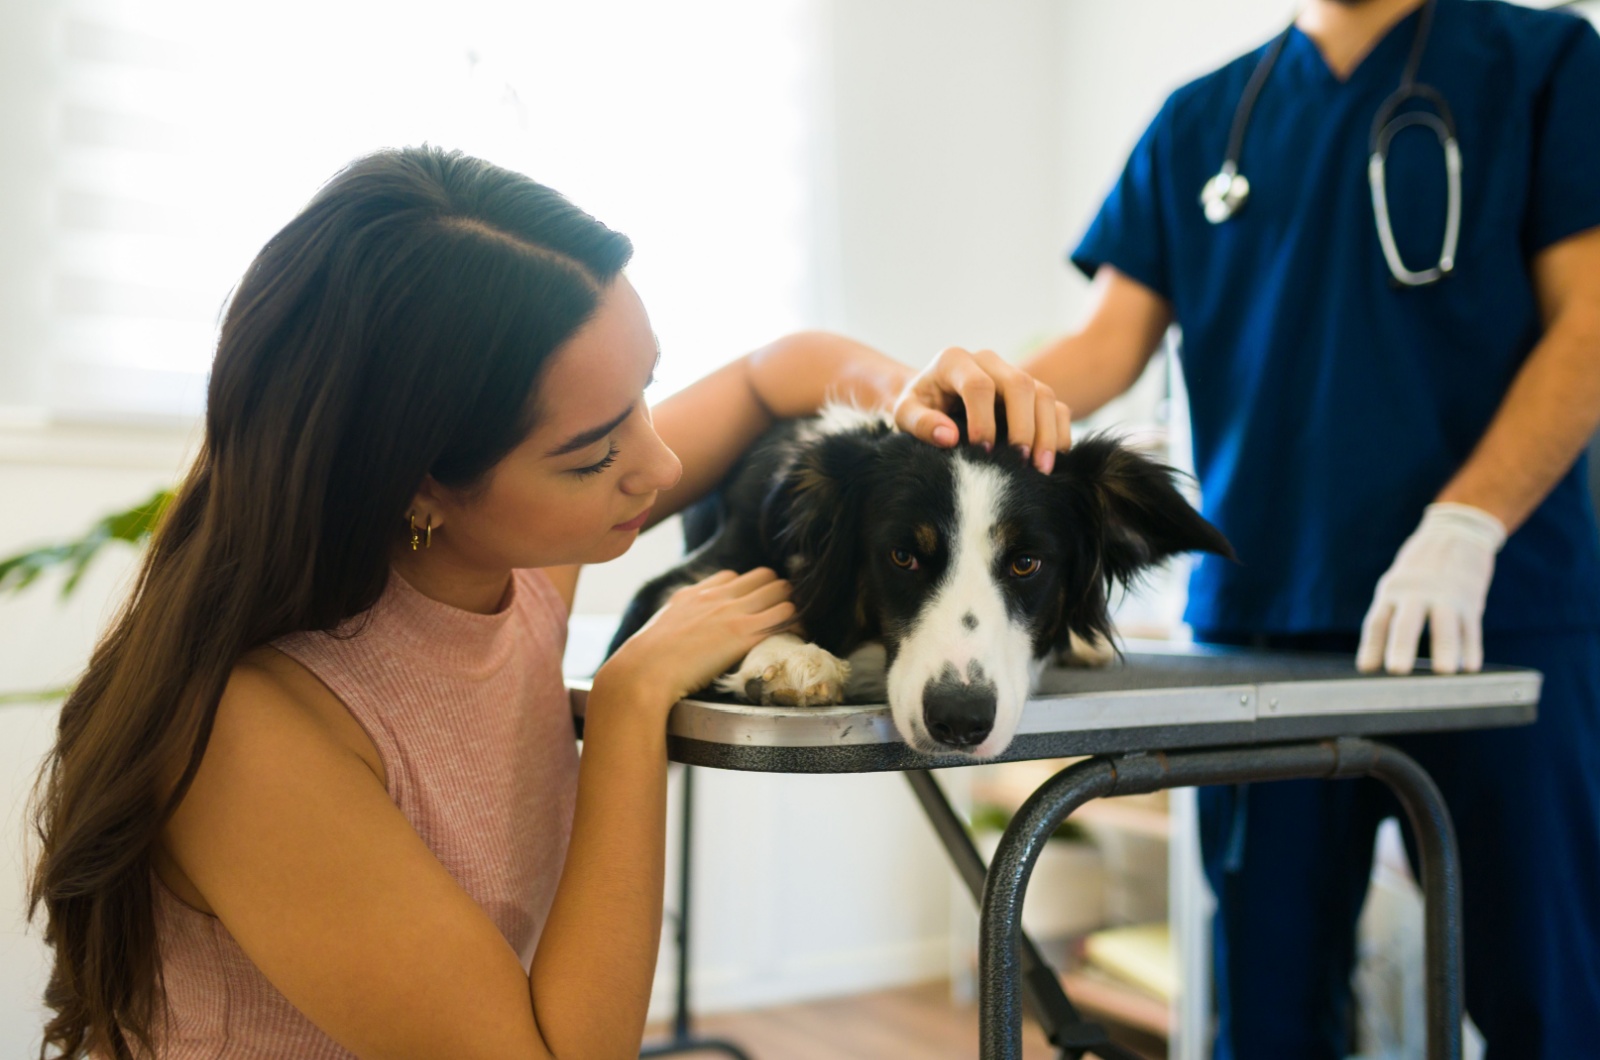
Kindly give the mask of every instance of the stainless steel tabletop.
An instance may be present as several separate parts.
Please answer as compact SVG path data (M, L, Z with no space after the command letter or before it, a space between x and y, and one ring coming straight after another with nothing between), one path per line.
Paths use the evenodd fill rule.
M1028 702L1016 738L998 761L1197 747L1230 746L1332 737L1417 733L1526 724L1534 721L1542 677L1536 671L1498 667L1473 675L1361 675L1348 657L1208 649L1174 650L1134 643L1123 662L1105 669L1048 669ZM919 755L901 741L884 703L801 708L751 705L699 697L677 704L669 719L669 754L673 760L712 767L751 771L829 773L937 768L977 764L969 755Z

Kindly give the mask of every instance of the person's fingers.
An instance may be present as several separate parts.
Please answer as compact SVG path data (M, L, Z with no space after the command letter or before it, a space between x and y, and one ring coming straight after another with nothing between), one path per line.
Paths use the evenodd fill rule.
M1071 449L1071 429L1072 423L1070 407L1059 401L1054 403L1054 414L1056 426L1056 442L1053 448L1035 454L1036 467L1047 474L1051 473L1055 467L1057 453Z
M955 387L965 407L967 423L967 438L969 443L992 446L996 441L996 421L994 413L996 390L994 380L987 374L975 368L964 372Z
M1037 405L1031 380L1024 375L1021 379L1008 380L1002 388L1007 424L1007 439L997 439L997 444L1009 444L1019 449L1025 460L1031 459L1035 443Z
M758 640L792 621L796 613L796 608L792 601L785 600L753 615L752 626L759 631Z
M943 412L923 403L920 395L911 394L901 400L895 408L895 422L898 429L923 441L943 447L954 446L959 439L959 432L953 420Z
M1428 621L1430 636L1432 668L1435 673L1448 674L1456 673L1459 669L1461 652L1461 616L1454 608L1437 605L1430 609Z
M1427 613L1425 606L1418 600L1405 599L1398 603L1390 626L1385 658L1385 668L1392 674L1409 674L1414 667L1418 645Z
M1370 607L1363 621L1361 635L1356 658L1357 670L1366 673L1376 672L1382 664L1387 641L1388 629L1393 608L1391 603L1380 594Z
M777 580L779 575L772 569L764 566L754 568L739 575L727 583L728 594L735 596L743 596L760 587Z
M1041 384L1035 391L1035 424L1033 446L1033 454L1036 468L1042 471L1048 470L1039 463L1044 453L1054 453L1057 447L1057 419L1053 392Z
M1057 451L1065 451L1071 448L1072 440L1072 415L1070 407L1064 403L1057 400L1056 405L1057 431Z
M739 576L737 572L730 569L724 569L716 572L685 588L708 588L729 583L733 581Z
M1003 401L1007 420L1007 438L1000 439L996 430L995 444L1010 444L1024 450L1026 456L1031 456L1034 440L1036 407L1033 395L1038 385L1031 376L1012 365L993 351L985 349L977 351L973 356L974 363L992 380L998 395Z
M778 579L759 586L752 591L738 598L737 602L740 609L752 613L763 611L791 598L792 586L787 580Z
M1462 660L1462 671L1468 673L1476 673L1481 671L1483 665L1482 614L1470 614L1463 617Z

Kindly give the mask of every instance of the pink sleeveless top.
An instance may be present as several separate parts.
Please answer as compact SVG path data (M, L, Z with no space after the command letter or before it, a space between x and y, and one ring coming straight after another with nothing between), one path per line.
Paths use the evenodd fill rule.
M306 667L335 693L369 736L386 769L387 792L437 858L492 919L529 969L565 857L575 803L578 757L561 665L566 633L566 608L547 577L537 570L515 571L507 602L492 616L465 612L425 597L393 572L383 596L366 616L343 627L360 631L347 639L324 633L296 633L272 645ZM155 911L166 993L167 1023L156 1028L160 1060L317 1060L353 1056L308 1021L256 968L219 920L182 903L157 877Z

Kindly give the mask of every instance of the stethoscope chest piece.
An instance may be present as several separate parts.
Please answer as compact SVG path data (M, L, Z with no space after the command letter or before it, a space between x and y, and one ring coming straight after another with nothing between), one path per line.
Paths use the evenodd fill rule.
M1436 282L1454 272L1460 233L1462 200L1462 159L1451 109L1440 90L1415 80L1429 36L1437 0L1425 0L1411 49L1397 89L1380 106L1374 118L1369 139L1368 174L1378 240L1393 281L1399 287L1422 287ZM1445 231L1438 261L1432 268L1410 271L1402 259L1392 230L1386 183L1386 158L1394 135L1414 125L1433 130L1444 153L1447 194ZM1249 198L1250 185L1237 169L1250 114L1273 66L1293 30L1292 24L1271 44L1246 83L1231 124L1224 161L1220 171L1206 181L1200 195L1206 220L1218 226L1232 218ZM1432 106L1437 113L1424 110L1401 110L1402 106L1415 101Z
M1222 169L1205 183L1200 196L1206 219L1213 224L1220 224L1232 218L1247 201L1250 191L1249 180L1229 161L1224 163Z

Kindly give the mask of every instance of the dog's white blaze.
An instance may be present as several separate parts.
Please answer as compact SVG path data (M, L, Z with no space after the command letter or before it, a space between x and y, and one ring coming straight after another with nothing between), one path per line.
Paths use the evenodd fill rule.
M952 559L943 584L921 613L903 642L888 675L888 699L897 725L922 751L937 747L927 730L923 716L923 690L949 664L966 678L968 663L976 661L997 690L996 717L991 735L969 752L978 757L992 757L1010 743L1027 697L1034 669L1029 632L1010 618L995 572L997 545L995 531L1007 484L999 470L957 458L954 462L956 531L948 545ZM976 620L976 629L964 621L969 615Z

